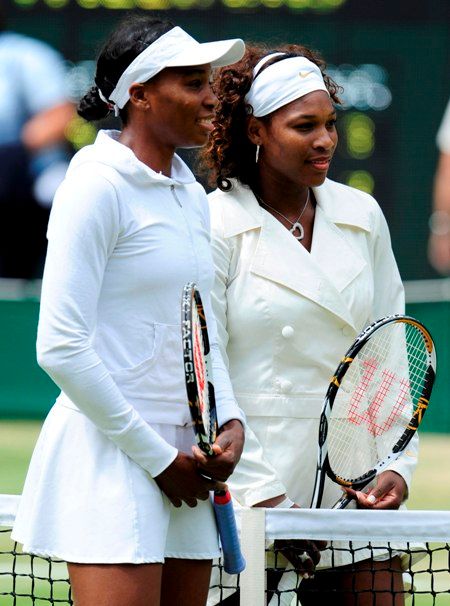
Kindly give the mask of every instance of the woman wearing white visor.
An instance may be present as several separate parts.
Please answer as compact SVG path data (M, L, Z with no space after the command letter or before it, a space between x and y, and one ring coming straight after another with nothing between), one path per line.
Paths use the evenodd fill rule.
M209 85L211 67L227 65L243 57L244 42L235 40L199 44L179 27L150 17L134 17L123 22L106 43L97 61L96 85L80 102L79 113L87 119L98 119L113 110L122 118L123 131L100 131L94 144L77 153L55 198L48 231L49 246L44 276L37 346L39 362L63 391L47 417L31 462L13 534L27 552L60 558L67 561L76 606L199 606L206 601L212 559L220 553L209 491L226 479L238 461L243 445L243 417L234 399L228 376L215 343L215 326L208 295L215 276L209 246L209 216L205 192L175 151L177 147L199 147L207 141L216 99ZM202 293L212 334L212 351L220 430L216 458L202 467L214 480L204 478L192 453L193 432L186 400L181 343L181 294L184 283L194 280Z
M319 421L324 395L337 363L362 328L383 316L404 311L403 287L393 255L386 221L376 201L369 195L326 178L337 145L336 114L338 87L326 74L324 62L316 53L299 45L286 45L274 51L249 45L242 61L217 72L214 84L219 103L210 142L202 153L218 189L209 196L216 278L212 299L222 346L227 358L235 395L247 418L246 442L243 455L230 481L234 496L245 506L287 507L310 507L315 475ZM381 561L366 563L374 554L360 548L353 557L344 551L318 553L321 545L296 541L282 545L284 553L299 571L328 570L300 584L301 604L356 605L352 587L361 592L357 596L358 605L400 606L403 602L400 559L393 554L376 554ZM397 509L406 498L417 453L415 442L407 454L380 475L368 494L355 494L360 507L375 509ZM342 494L337 485L327 480L322 507L331 507ZM300 553L295 554L289 547L303 548L312 558ZM270 604L278 604L276 595Z

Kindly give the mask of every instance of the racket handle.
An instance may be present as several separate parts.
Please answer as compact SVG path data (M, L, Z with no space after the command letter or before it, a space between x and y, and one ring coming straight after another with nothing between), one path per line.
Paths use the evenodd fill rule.
M331 509L343 509L347 507L347 506L353 499L346 494L344 494L334 505Z
M218 491L214 493L213 505L223 553L224 567L225 572L232 574L238 574L244 570L245 566L245 560L241 552L235 517L230 493L227 489L226 491Z

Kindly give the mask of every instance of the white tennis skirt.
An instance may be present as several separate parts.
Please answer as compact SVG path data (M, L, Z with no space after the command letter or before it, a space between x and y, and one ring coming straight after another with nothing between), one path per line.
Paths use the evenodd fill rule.
M22 544L26 552L78 563L150 563L163 562L165 557L191 559L211 559L220 555L217 531L211 502L200 501L195 509L184 505L180 508L174 508L148 473L125 454L80 412L55 404L45 422L32 457L12 534L13 538ZM151 425L160 435L179 450L190 453L194 439L193 428L168 425Z

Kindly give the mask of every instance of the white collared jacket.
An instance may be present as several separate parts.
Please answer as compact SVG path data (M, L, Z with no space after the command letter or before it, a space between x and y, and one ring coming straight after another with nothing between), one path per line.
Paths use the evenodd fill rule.
M317 204L311 252L307 251L277 219L260 207L251 190L234 181L230 192L216 191L209 195L216 279L212 297L223 355L227 362L237 400L246 415L248 424L244 454L229 482L236 500L248 506L285 493L301 506L309 507L312 495L317 457L318 422L326 389L339 361L357 335L366 325L384 316L404 312L404 291L392 250L388 228L380 207L372 197L360 191L327 179L323 185L313 189ZM417 439L391 468L401 474L409 487L417 456ZM323 507L330 507L341 495L341 489L329 482L325 490Z

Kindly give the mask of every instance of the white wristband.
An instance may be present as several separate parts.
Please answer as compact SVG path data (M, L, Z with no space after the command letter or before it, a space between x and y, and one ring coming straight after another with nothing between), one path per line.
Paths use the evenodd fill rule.
M285 499L273 507L276 508L291 508L294 504L294 502L290 499L287 496Z

